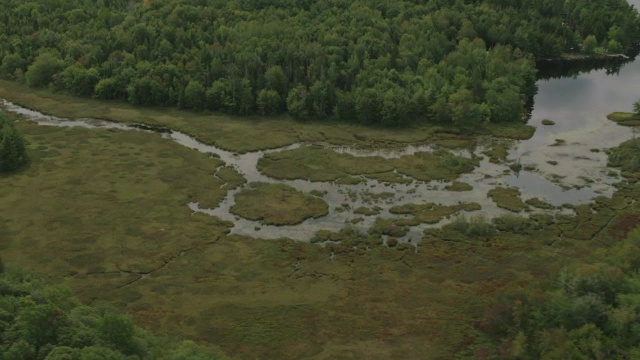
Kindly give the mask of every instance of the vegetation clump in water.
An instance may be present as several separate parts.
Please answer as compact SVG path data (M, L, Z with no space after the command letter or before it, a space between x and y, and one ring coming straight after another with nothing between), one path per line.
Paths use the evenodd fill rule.
M373 226L369 229L369 233L373 235L385 235L398 238L407 235L409 230L408 225L403 223L402 220L398 219L382 218L377 218Z
M298 224L309 218L318 218L328 215L328 205L325 201L318 197L303 193L289 186L281 184L257 183L251 183L248 188L243 190L235 196L235 204L230 208L230 212L237 215L250 220L259 221L264 224L271 225L293 225Z
M607 114L607 119L615 122L619 125L633 127L640 126L640 114L633 113L619 112L614 112L608 115Z
M525 203L530 206L541 209L547 210L551 210L557 208L547 202L540 199L536 197L525 200Z
M383 210L379 206L375 206L371 208L363 207L359 207L354 210L354 214L364 215L367 216L377 215Z
M258 161L258 168L263 174L278 179L303 179L313 181L334 181L356 175L373 178L377 178L384 174L383 179L390 182L406 182L405 178L397 176L394 172L422 181L441 180L454 180L461 174L471 172L478 164L478 158L469 159L456 156L447 151L421 152L411 155L406 155L396 159L386 159L378 156L358 157L347 154L341 154L329 149L318 147L304 147L296 149L276 152L267 154Z
M608 166L620 168L624 172L628 173L628 175L634 174L638 175L640 171L640 139L636 138L624 142L617 147L610 150L608 161Z
M501 163L505 161L508 155L508 151L511 144L505 140L495 140L495 139L490 142L488 149L483 152L483 154L489 157L489 161L493 163L497 164Z
M455 181L449 185L445 186L445 190L458 192L462 192L469 191L473 190L473 186L469 184L464 182Z
M515 188L496 187L496 188L489 190L488 195L496 204L499 207L514 212L519 212L523 211L526 207L525 203L521 200L520 195L521 194L519 190Z
M448 206L434 203L416 204L406 204L392 207L389 211L393 214L402 215L412 215L415 223L419 223L434 224L439 222L445 218L461 211L476 211L481 209L480 204L473 202L471 203L463 203L456 205Z

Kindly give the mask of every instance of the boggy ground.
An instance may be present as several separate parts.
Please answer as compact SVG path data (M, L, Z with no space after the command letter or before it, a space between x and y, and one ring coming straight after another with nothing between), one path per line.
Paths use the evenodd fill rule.
M459 225L428 231L420 244L399 244L390 248L375 234L359 234L347 231L332 237L324 246L285 240L264 240L227 235L232 224L201 214L192 214L185 204L190 201L218 203L227 190L243 182L230 169L223 167L220 161L165 140L152 133L43 127L20 121L19 126L28 140L32 163L19 173L0 176L0 251L7 264L19 264L47 275L54 281L70 286L84 302L108 301L134 317L140 323L159 332L185 336L215 344L237 358L386 359L434 359L469 358L487 344L475 325L482 317L484 307L500 293L517 288L562 267L567 258L577 259L624 236L640 220L640 207L632 200L640 198L640 187L631 174L611 199L602 197L590 204L576 207L576 215L546 216L529 223L515 217L488 224Z

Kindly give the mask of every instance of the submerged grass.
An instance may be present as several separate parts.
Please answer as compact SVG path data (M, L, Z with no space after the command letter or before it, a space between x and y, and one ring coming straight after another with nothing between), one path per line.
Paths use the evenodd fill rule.
M235 204L230 208L230 212L244 218L260 222L269 225L293 225L298 224L309 218L318 218L328 215L328 205L325 201L318 197L301 192L289 186L281 184L255 183L251 183L248 188L244 189L235 196Z

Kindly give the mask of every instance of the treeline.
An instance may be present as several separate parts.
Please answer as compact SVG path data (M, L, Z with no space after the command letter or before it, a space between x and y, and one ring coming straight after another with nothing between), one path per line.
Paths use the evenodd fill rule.
M496 338L498 345L494 357L485 352L487 358L524 359L640 359L640 276L640 227L630 233L627 239L598 255L591 263L569 266L542 287L528 290L518 294L512 294L488 311L479 327Z
M172 360L208 360L225 358L217 351L199 346L190 341L177 342L159 338L134 325L130 319L106 307L93 307L81 305L73 298L67 289L47 284L40 278L22 269L10 267L6 270L0 258L0 360L29 360L34 359L57 360L126 360L149 359Z
M522 119L524 101L535 92L534 58L556 57L573 50L621 52L631 49L640 39L638 13L624 0L438 0L422 1L344 0L313 1L303 0L252 0L232 1L174 0L67 0L8 0L0 2L0 76L38 87L43 86L76 95L127 101L135 105L155 105L243 114L289 114L300 119L338 118L346 121L399 125L411 120L467 124L491 121L517 121Z

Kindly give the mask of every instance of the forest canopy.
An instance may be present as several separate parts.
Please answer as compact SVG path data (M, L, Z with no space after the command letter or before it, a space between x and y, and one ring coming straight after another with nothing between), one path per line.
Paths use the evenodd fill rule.
M569 51L620 53L632 49L640 39L638 12L624 0L432 0L428 1L338 0L251 0L233 1L173 0L65 0L8 0L0 2L0 77L75 95L126 101L135 105L164 106L242 114L288 114L300 119L338 118L344 121L372 124L398 125L413 121L465 124L522 120L525 100L535 92L535 59L558 57Z

